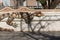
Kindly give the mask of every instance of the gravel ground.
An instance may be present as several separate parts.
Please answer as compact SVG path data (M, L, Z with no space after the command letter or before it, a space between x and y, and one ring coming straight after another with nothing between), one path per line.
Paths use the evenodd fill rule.
M26 32L25 33L25 34L21 32L4 32L0 31L0 40L60 40L60 32L44 32L38 33L36 32L35 34L31 33L33 34ZM25 35L22 35L23 34Z

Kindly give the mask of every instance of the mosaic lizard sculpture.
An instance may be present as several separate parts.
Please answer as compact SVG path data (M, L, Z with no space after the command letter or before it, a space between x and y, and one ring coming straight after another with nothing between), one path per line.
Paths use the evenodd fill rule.
M23 12L18 12L6 13L0 14L0 21L7 17L8 17L7 21L6 22L8 25L13 26L14 25L13 20L16 18L21 19L19 18L26 20L24 21L28 24L32 21L34 16L40 17L44 15L39 11L37 11L33 13ZM2 10L10 10L12 8L5 8Z
M27 21L31 21L33 18L33 16L35 16L39 17L44 15L40 12L34 12L33 14L26 12L16 12L18 13L12 12L12 14L8 13L2 14L0 16L0 21L7 17L8 17L8 20L6 22L8 25L13 26L13 20L18 16L20 18L24 19L27 24Z

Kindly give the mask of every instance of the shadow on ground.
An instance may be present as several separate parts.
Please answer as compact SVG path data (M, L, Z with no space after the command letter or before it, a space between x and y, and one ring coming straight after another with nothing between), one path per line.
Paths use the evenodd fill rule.
M41 35L45 38L41 40L46 40L44 39L49 40L60 40L60 36L49 35L49 34L40 33L40 35Z
M37 33L39 32L32 34L33 33L24 32L26 33L16 32L0 32L0 40L60 40L60 32L55 32L53 36L53 32L46 34L48 33ZM22 35L23 35L23 36L22 37ZM56 35L56 36L55 37L55 35Z

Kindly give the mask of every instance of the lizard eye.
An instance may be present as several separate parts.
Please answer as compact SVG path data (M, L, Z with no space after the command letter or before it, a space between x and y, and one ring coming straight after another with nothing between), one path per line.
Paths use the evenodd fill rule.
M7 15L10 15L10 13L7 13Z
M5 16L5 14L2 14L2 16Z

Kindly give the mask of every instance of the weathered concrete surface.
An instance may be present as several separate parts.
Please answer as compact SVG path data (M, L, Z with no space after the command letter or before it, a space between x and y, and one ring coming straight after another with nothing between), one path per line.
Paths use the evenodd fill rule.
M36 40L27 35L24 35L22 36L23 33L20 32L2 32L2 31L0 31L0 40ZM31 34L32 36L34 36L35 38L38 38L39 40L60 40L60 32L42 32L42 34L40 34L40 35L37 33L37 34L33 34L33 35ZM27 33L27 32L26 32ZM29 34L30 34L30 33Z

